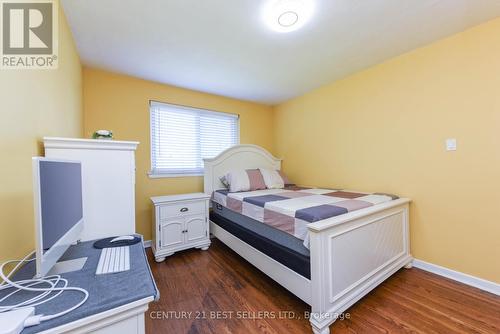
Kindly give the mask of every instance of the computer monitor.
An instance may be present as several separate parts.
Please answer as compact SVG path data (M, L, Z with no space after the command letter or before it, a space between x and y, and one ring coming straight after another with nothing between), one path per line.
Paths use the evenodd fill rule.
M36 277L43 277L47 275L70 246L77 242L83 229L82 177L82 170L80 162L46 158L33 157L33 176L36 249ZM58 273L65 271L60 269ZM80 266L84 265L80 261Z

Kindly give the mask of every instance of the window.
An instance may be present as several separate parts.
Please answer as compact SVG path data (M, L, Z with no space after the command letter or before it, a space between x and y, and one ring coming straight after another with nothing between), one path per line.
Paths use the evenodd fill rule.
M238 115L193 108L156 102L150 102L151 140L151 160L152 164L151 177L195 175L202 175L204 170L203 159L214 157L224 150L239 143L239 119Z

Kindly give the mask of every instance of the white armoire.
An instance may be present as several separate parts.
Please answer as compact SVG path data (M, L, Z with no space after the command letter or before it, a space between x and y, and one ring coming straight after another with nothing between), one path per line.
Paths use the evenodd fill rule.
M50 137L44 137L45 157L81 161L82 167L84 227L81 239L83 241L121 235L127 235L135 233L135 151L139 143L130 141L100 140Z

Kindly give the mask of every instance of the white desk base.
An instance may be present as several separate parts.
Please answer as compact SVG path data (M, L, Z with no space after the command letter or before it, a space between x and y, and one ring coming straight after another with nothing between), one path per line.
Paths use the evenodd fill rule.
M109 310L56 327L39 333L43 334L69 333L74 334L90 333L97 334L145 334L145 313L148 309L149 303L153 301L153 297L148 297L110 310Z

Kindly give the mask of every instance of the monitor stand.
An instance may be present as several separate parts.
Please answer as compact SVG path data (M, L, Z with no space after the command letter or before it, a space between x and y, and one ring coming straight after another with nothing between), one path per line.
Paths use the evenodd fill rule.
M58 262L57 262L47 274L47 276L56 275L77 271L81 270L84 266L88 258L86 257L82 257L84 258L80 258Z

